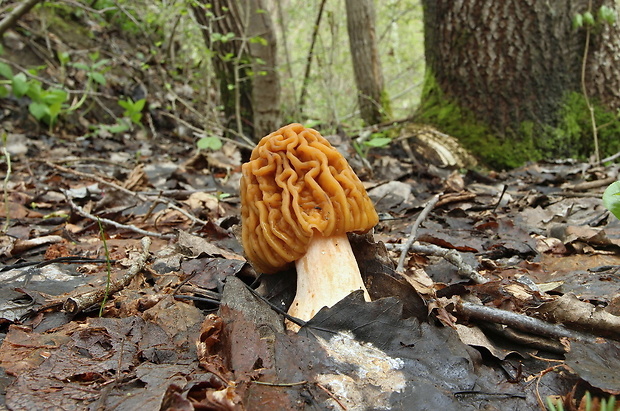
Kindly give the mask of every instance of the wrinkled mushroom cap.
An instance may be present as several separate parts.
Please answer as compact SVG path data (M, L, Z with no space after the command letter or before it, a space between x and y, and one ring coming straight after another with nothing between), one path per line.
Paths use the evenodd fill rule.
M242 166L241 190L242 222L242 241L246 255L257 271L265 273L273 273L286 268L306 253L307 246L314 235L329 236L351 232L365 233L378 223L378 215L361 182L342 155L323 137L315 130L296 124L291 124L263 138L252 152L251 159Z

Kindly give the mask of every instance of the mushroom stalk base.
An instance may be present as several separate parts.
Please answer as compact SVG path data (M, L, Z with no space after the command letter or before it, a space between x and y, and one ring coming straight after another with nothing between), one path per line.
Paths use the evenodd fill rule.
M297 286L296 295L288 311L289 315L308 321L321 309L326 306L330 307L354 291L363 289L366 301L371 301L362 279L356 260L346 234L337 236L325 237L316 234L311 241L305 255L295 263L297 274ZM299 330L296 325L288 322L287 327L292 330Z

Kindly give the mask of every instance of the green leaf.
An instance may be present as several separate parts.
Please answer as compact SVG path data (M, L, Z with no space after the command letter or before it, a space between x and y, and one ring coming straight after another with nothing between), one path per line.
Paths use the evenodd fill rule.
M390 138L386 137L382 137L378 138L374 138L364 142L364 146L365 145L369 147L384 147L388 145L389 145L392 140Z
M90 66L80 62L75 62L77 63L71 63L72 66L79 70L90 71Z
M97 72L90 72L89 75L95 82L101 85L105 85L106 84L106 80L104 76L101 73Z
M577 14L573 17L572 21L572 25L573 29L577 29L583 27L583 15L579 14Z
M595 22L594 17L590 11L585 11L587 12L583 13L583 23L587 26L594 26Z
M118 103L120 106L126 110L130 110L133 106L134 104L132 99L131 98L127 98L127 100L119 100Z
M256 43L266 46L268 45L268 41L264 38L260 36L256 36L249 39L250 43L254 44Z
M59 104L63 103L67 100L68 96L67 92L58 89L54 89L46 92L42 97L41 101L46 104L50 105L55 104Z
M109 126L109 131L114 134L124 132L130 129L130 127L126 124L122 123L118 123L114 125L113 124L110 128Z
M112 60L108 59L102 59L93 64L92 69L97 69L102 66L107 64Z
M222 147L222 142L219 137L215 136L211 136L207 137L203 137L197 141L197 146L199 149L203 149L218 150Z
M58 51L57 56L61 65L66 65L70 60L70 56L68 52L59 52Z
M33 102L29 104L29 111L38 121L42 120L45 116L50 114L49 107L49 106L43 103Z
M12 87L13 93L18 99L27 93L30 86L24 73L19 73L12 78Z
M37 102L41 102L42 99L46 92L42 89L40 81L32 80L30 82L29 80L29 85L28 89L26 93L32 100Z
M10 80L13 78L13 74L12 70L10 66L4 63L0 63L0 75L5 78Z
M604 206L617 218L620 219L620 181L617 181L608 186L604 193L602 198Z
M615 11L611 8L607 6L603 5L599 10L598 12L598 16L599 20L606 23L611 25L612 24L616 21L616 15Z
M145 105L146 100L144 99L140 99L134 103L133 108L136 111L141 112L143 109Z
M2 85L0 85L0 98L5 98L9 96L10 95L10 91L9 90L6 86Z
M132 123L137 124L139 124L142 117L142 114L138 112L139 113L133 113L129 116Z

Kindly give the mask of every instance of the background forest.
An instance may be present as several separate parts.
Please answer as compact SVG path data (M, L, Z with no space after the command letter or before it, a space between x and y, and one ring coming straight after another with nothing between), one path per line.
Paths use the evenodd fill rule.
M0 74L5 79L4 98L30 97L29 114L49 126L51 132L62 130L78 136L128 132L136 127L172 133L205 149L220 149L223 137L250 148L256 140L288 122L302 122L327 134L343 132L355 139L354 148L364 157L370 148L387 146L395 138L407 139L420 155L420 146L437 144L454 152L452 135L484 165L501 169L545 158L592 157L597 161L620 150L617 115L619 77L616 63L620 41L614 1L577 1L558 7L535 1L530 3L509 2L498 8L492 2L473 0L464 3L403 1L323 1L309 2L257 0L235 1L89 1L39 2L5 3L6 16L0 26L5 39ZM467 166L470 162L449 160L448 165Z

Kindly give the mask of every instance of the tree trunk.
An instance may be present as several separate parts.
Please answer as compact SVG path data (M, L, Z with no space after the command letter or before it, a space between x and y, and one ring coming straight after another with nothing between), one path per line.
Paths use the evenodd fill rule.
M276 39L272 22L269 13L265 11L265 0L215 0L211 1L201 0L201 4L193 6L194 15L200 25L207 47L213 52L212 61L220 86L220 98L225 118L225 126L235 134L241 133L257 140L280 127L280 88L276 57L277 51Z
M374 0L346 0L347 26L356 84L358 91L358 99L362 118L366 124L376 124L388 119L390 115L389 101L384 89L383 78L376 41Z
M250 14L248 30L248 35L251 40L249 46L250 55L253 59L252 64L253 75L252 80L252 103L255 139L259 139L280 128L280 84L277 69L277 46L273 23L269 12L265 11L264 0L249 0L246 12Z
M574 15L588 10L588 0L553 2L541 0L508 0L500 2L489 0L423 0L427 72L419 117L458 137L493 166L515 166L527 160L560 155L587 155L591 153L592 129L588 124L588 117L581 119L584 103L581 84L582 66L587 30L572 28ZM606 117L620 105L620 71L616 69L620 48L618 25L598 24L591 31L586 68L586 89L591 98L604 110L609 110ZM593 15L604 4L615 9L614 0L594 0ZM604 141L605 146L611 151L617 144Z

